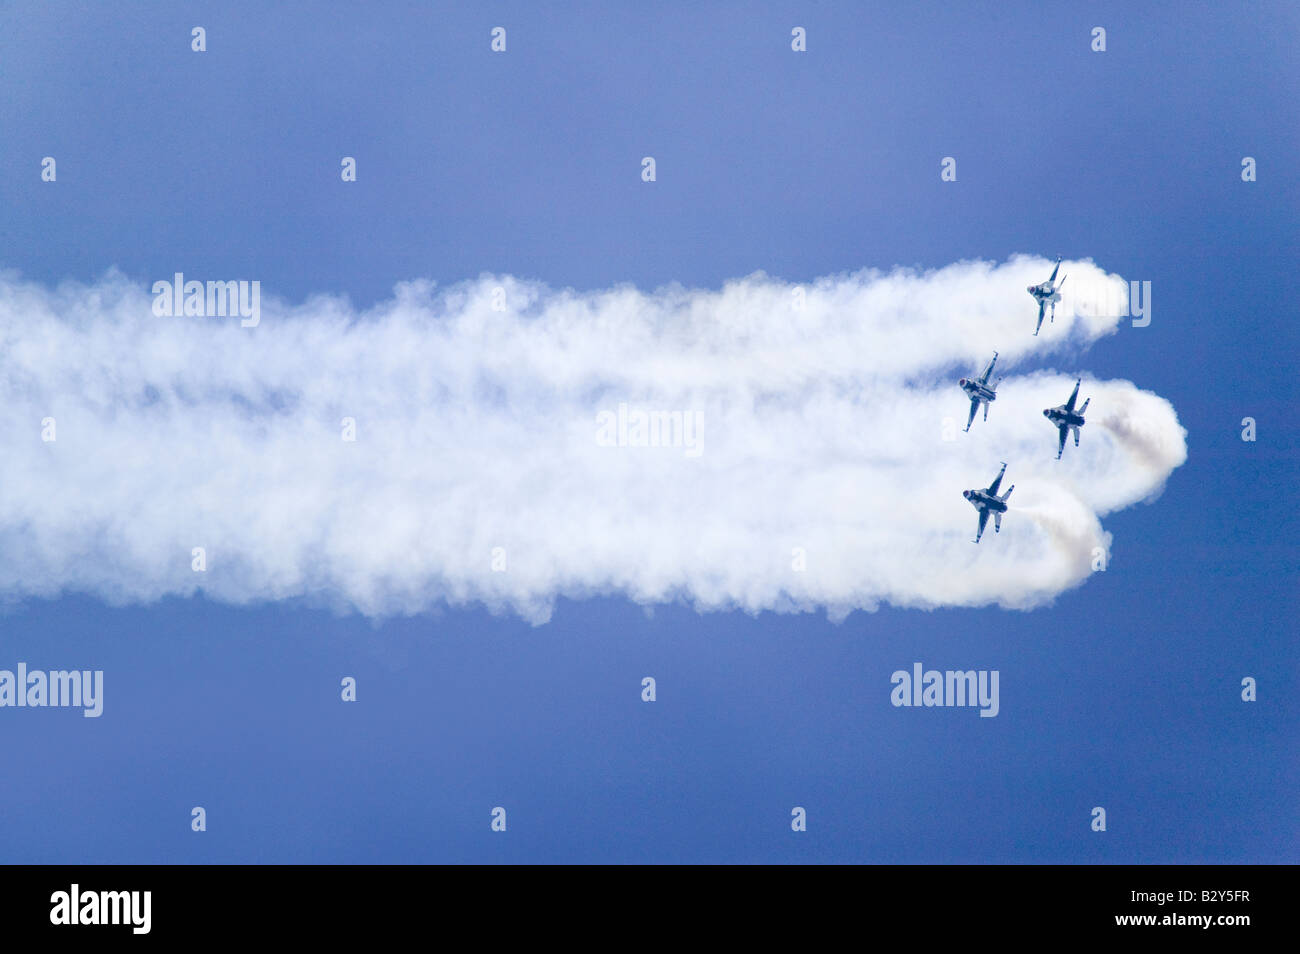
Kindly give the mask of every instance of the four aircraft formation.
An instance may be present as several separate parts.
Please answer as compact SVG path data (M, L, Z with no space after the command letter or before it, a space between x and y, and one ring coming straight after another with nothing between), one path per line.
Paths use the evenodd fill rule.
M1014 489L1014 484L1000 497L998 491L1007 466L1003 461L999 474L987 488L966 490L962 495L977 509L979 521L975 543L979 543L991 513L994 519L995 532L1000 532L1001 516L1007 512L1007 500ZM1072 433L1075 447L1079 447L1080 429L1085 423L1084 416L1091 398L1075 409L1081 383L1079 378L1070 396L1064 404L1043 410L1043 414L1058 430L1059 438L1057 460L1061 459L1068 434ZM996 351L979 379L959 379L959 385L971 400L967 425L964 430L968 432L979 408L983 405L983 419L987 422L989 405L996 399L996 387L1000 380L989 383L998 355ZM1065 275L1058 284L1056 280L1061 260L1059 255L1055 267L1047 281L1026 288L1038 304L1037 326L1034 335L1038 335L1045 312L1051 305L1051 321L1054 322L1054 305L1062 299L1059 292L1065 280Z

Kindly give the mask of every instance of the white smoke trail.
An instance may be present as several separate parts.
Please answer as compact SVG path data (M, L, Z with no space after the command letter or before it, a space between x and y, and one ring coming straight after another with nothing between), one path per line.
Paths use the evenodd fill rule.
M112 273L93 285L46 288L0 273L0 440L0 595L9 600L79 590L117 604L199 592L235 604L296 597L377 617L476 602L544 622L559 595L620 594L645 604L682 598L701 609L826 609L834 616L886 602L900 606L1036 606L1087 578L1095 548L1110 545L1099 517L1156 494L1186 455L1184 433L1170 404L1123 381L1084 381L1081 397L1093 398L1081 446L1055 461L1055 432L1040 411L1066 399L1075 375L1040 373L1004 379L989 418L962 434L967 404L954 379L978 372L997 348L1000 372L1115 332L1120 319L1063 310L1033 338L1036 307L1024 287L1047 277L1051 262L1019 257L1007 263L963 262L929 273L870 271L794 286L758 275L712 290L571 292L490 276L439 292L425 281L399 285L393 299L363 313L326 296L293 308L263 297L260 325L241 329L238 318L156 318L147 290ZM976 515L959 492L988 484L1004 459L1016 491L1001 531L972 546ZM1088 262L1065 263L1077 294L1113 300L1125 285ZM661 412L662 435L641 430L641 412ZM194 547L205 548L206 571L192 569ZM344 418L355 420L355 441L343 440Z

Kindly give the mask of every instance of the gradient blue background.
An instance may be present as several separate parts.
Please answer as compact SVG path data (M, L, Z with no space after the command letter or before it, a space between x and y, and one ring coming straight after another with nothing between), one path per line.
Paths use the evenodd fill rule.
M196 599L114 610L83 594L9 606L0 617L0 667L105 669L105 715L96 721L62 710L0 709L0 860L28 862L447 861L1295 862L1299 859L1297 670L1297 184L1300 7L1279 1L1213 11L1193 4L762 4L273 4L252 3L8 4L0 8L0 263L42 283L95 279L113 265L143 285L173 273L261 279L264 292L296 301L325 290L368 306L411 277L450 283L490 270L588 290L621 282L713 286L759 269L792 281L868 266L940 266L962 258L1062 253L1153 284L1153 323L1100 341L1079 363L1101 377L1127 378L1171 400L1188 432L1189 458L1157 501L1106 518L1114 543L1110 569L1037 612L880 610L833 625L822 616L698 614L681 605L645 610L617 599L562 603L544 628L465 609L375 625L292 604L235 608ZM890 707L889 674L920 659L927 667L1001 670L1001 715ZM341 676L358 677L359 703L339 702ZM489 30L507 27L508 53L490 53ZM940 183L939 159L957 157L958 182ZM507 834L488 831L494 805L509 810ZM358 158L358 182L339 181L342 155ZM658 702L639 701L641 676L657 677ZM791 806L808 808L808 832L790 832ZM1089 831L1092 806L1107 807L1109 831ZM1244 675L1259 679L1259 702L1239 700ZM657 157L658 182L640 181L641 156ZM191 806L207 808L208 832L190 832ZM44 155L57 157L58 183L39 181ZM194 25L207 28L208 53L189 51ZM808 53L789 50L794 25L808 29ZM1241 182L1240 159L1257 158L1259 182ZM1245 415L1259 420L1256 444L1238 438ZM1089 50L1095 25L1108 29L1108 52Z

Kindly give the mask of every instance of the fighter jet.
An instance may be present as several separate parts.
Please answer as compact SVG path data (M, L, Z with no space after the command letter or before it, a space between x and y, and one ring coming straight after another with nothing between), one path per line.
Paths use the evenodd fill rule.
M1055 304L1061 300L1059 291L1067 276L1063 276L1059 284L1055 284L1056 276L1060 266L1061 259L1059 255L1057 261L1050 278L1041 284L1028 286L1027 290L1037 302L1039 306L1036 329L1033 335L1038 336L1046 305L1051 304L1051 319L1054 323L1054 316Z
M990 385L988 381L995 364L998 354L995 350L992 359L981 376L976 380L963 378L959 380L959 385L968 396L971 402L968 422L964 430L968 432L978 408L982 404L984 408L984 420L987 421L989 403L996 399L996 391L997 381Z
M1090 402L1090 397L1076 412L1075 403L1079 392L1081 380L1076 380L1075 388L1065 404L1054 408L1046 409L1042 412L1059 430L1058 460L1061 458L1068 430L1073 432L1075 446L1079 447L1080 429L1085 423L1084 415Z
M996 494L1007 465L1003 462L1000 472L988 488L984 490L974 489L963 491L963 496L979 511L979 520L977 534L974 542L978 544L986 526L990 512L994 515L995 532L1000 532L1001 517L1008 509L1006 502L1014 489L1014 484L1000 497Z

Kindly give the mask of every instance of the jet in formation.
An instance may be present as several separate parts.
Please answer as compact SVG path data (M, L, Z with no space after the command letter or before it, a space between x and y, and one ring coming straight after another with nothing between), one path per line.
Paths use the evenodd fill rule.
M997 493L1007 465L1003 461L1001 470L989 487L983 490L975 489L963 491L963 496L977 509L979 516L977 535L974 542L978 544L987 524L989 513L993 514L995 525L995 532L1000 532L1001 517L1008 509L1006 502L1014 489L1014 484L1000 498Z
M997 382L989 384L989 379L999 354L995 351L991 360L981 376L977 379L969 379L963 378L959 380L959 385L968 396L971 402L968 422L964 430L968 432L981 403L984 409L983 418L987 422L989 404L996 399L996 392Z
M1027 290L1038 303L1037 327L1033 335L1038 336L1047 305L1051 304L1051 319L1054 323L1054 316L1055 304L1061 300L1060 290L1067 276L1063 276L1059 284L1055 282L1056 276L1060 267L1061 259L1059 255L1056 264L1051 275L1048 280L1037 285L1028 286Z
M1079 447L1080 429L1085 423L1084 415L1090 402L1090 398L1086 400L1081 407L1076 410L1075 405L1078 396L1081 380L1076 380L1075 388L1066 403L1054 408L1046 409L1041 413L1059 429L1058 461L1062 456L1068 431L1073 431L1074 445Z

